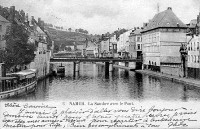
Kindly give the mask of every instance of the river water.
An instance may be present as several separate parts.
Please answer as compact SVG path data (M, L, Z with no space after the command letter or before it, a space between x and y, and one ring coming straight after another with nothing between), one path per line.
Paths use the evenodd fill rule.
M97 100L101 101L104 100L111 101L115 101L122 100L120 101L128 100L133 101L137 100L138 101L159 100L164 101L162 100L169 101L200 101L200 88L195 87L173 82L169 80L150 76L137 73L132 71L128 71L121 69L115 68L114 71L109 73L109 78L105 79L104 69L104 65L98 65L90 63L81 63L80 72L76 72L74 76L73 69L73 63L65 63L66 70L65 73L65 77L50 77L44 80L39 82L35 92L24 96L13 98L12 99L19 101L54 101L58 100L62 101L73 100L87 100L92 101Z

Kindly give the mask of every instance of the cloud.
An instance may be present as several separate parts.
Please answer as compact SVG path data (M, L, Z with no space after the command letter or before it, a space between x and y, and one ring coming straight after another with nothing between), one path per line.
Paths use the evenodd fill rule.
M192 2L194 6L200 8L200 1L198 0L194 0L190 1Z
M111 17L115 17L119 15L121 11L120 6L117 2L105 0L95 0L95 2L91 0L76 0L70 1L72 0L67 0L67 1L65 5L59 4L56 5L56 9L58 6L58 11L61 12L66 13L68 15L73 15L78 13L87 18L91 18L95 16ZM115 0L117 1L119 0Z
M91 33L97 33L99 34L107 32L112 32L118 28L124 28L128 29L139 26L140 28L144 22L148 22L148 20L153 18L153 17L157 12L157 2L160 6L160 12L165 10L169 7L172 7L173 12L185 23L189 23L193 19L199 14L200 0L139 0L0 0L0 4L8 7L15 4L17 10L22 9L29 14L29 16L41 17L45 22L50 23L68 28L75 28L73 29L80 28L87 29Z

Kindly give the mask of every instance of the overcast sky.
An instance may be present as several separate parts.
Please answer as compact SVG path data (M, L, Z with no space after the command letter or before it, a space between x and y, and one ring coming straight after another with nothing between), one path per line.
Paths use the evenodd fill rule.
M14 5L18 11L22 9L31 16L34 16L36 19L40 17L47 23L52 23L53 25L57 25L62 26L66 28L73 28L71 29L81 28L85 29L89 31L89 33L96 34L100 34L108 32L112 32L119 28L123 28L130 29L137 26L142 27L143 23L148 21L148 20L153 18L153 17L157 12L157 3L159 3L159 7L160 12L165 10L169 7L172 7L173 12L185 23L189 23L191 19L195 19L199 12L200 8L200 0L0 0L0 5L5 7L9 7Z

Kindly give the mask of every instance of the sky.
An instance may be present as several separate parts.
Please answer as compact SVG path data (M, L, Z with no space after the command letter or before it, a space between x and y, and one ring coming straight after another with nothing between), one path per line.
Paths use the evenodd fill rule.
M17 10L23 10L31 16L34 16L36 20L39 17L47 23L51 23L57 26L62 26L65 28L69 28L76 29L80 28L88 30L90 34L102 34L107 32L111 33L119 28L130 29L136 27L142 27L143 23L149 21L149 19L152 19L155 14L158 13L158 4L159 6L159 13L167 9L167 7L172 7L173 12L186 24L190 22L190 20L195 19L199 13L200 9L200 0L0 0L0 5L6 7L15 6Z

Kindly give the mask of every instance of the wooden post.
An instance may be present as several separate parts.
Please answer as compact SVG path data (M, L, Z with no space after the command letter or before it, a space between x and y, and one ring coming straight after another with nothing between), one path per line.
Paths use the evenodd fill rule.
M80 62L76 62L75 67L76 67L75 70L77 72L81 71L80 70Z
M129 62L125 62L125 66L128 67L129 67Z
M3 84L2 83L3 81L1 79L0 84L0 92L2 92L2 88Z
M113 70L113 62L110 62L109 69L110 72L114 71Z
M105 62L105 78L109 78L109 62Z
M76 62L73 62L73 71L75 77L76 69Z

